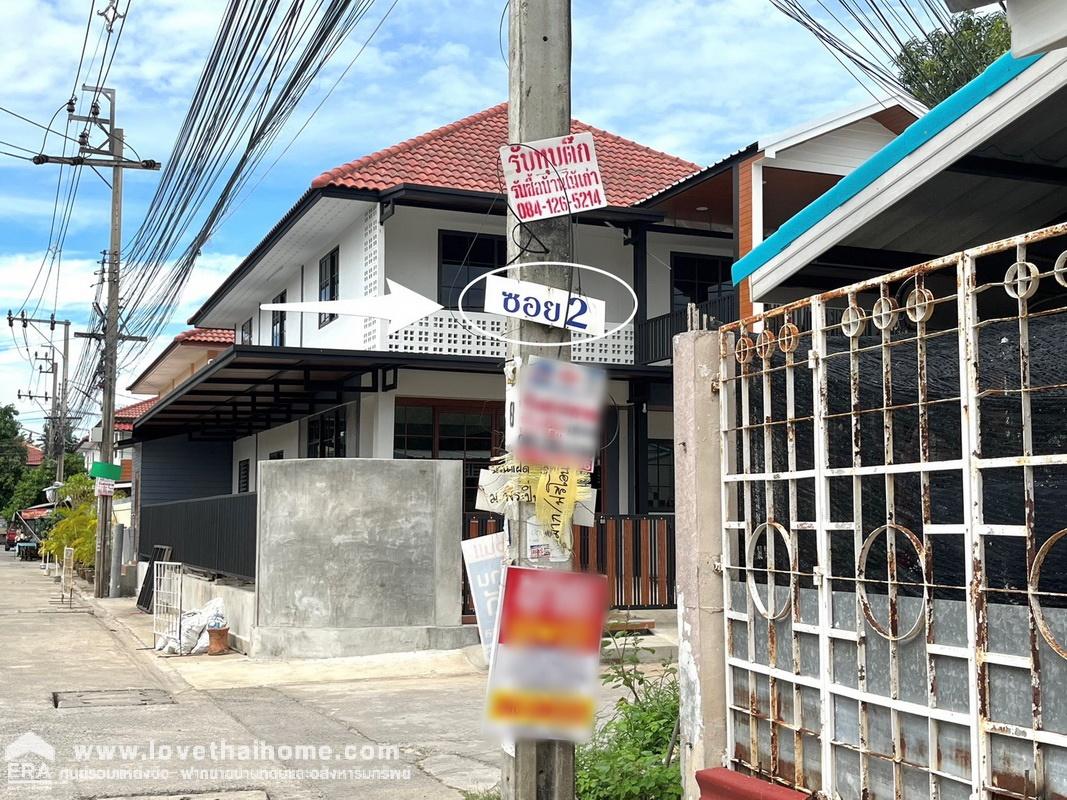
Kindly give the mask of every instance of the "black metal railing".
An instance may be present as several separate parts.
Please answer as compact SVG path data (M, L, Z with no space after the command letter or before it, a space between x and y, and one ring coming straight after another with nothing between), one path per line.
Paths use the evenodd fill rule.
M141 506L140 513L139 555L145 560L149 559L156 545L171 546L171 560L212 573L250 580L255 580L256 548L256 493L240 493Z
M672 359L672 340L674 336L687 330L688 324L688 309L682 309L670 313L658 316L637 324L635 331L635 364L644 365ZM710 327L737 319L738 311L736 296L727 295L696 304L696 312L716 321Z
M596 572L607 576L612 607L622 609L668 609L676 607L675 588L675 541L674 518L670 515L597 515L595 527L573 527L573 569L581 571ZM476 512L464 514L463 540L502 531L502 518L493 514ZM474 622L473 602L464 569L463 574L463 612L465 622Z

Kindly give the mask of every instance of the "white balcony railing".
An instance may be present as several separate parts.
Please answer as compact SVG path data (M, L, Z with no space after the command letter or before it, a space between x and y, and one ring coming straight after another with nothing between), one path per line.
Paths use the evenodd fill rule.
M506 344L467 327L457 312L442 310L386 337L386 349L393 351L504 359L506 355ZM581 342L572 346L573 360L586 363L615 364L634 364L634 336L632 326L628 325L613 335L590 342ZM505 320L498 316L479 312L469 312L468 316L484 330L499 334L504 332ZM574 334L575 341L584 338L581 334Z

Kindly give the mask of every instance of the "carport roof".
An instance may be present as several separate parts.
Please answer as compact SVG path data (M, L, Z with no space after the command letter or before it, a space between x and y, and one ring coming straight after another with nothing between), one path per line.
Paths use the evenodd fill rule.
M196 434L208 438L239 438L348 402L364 391L377 391L386 372L399 369L491 374L501 374L501 360L432 354L238 345L225 350L211 363L161 399L135 422L130 441L140 441L184 433ZM671 367L658 366L606 365L611 379L643 379L654 382L670 382Z

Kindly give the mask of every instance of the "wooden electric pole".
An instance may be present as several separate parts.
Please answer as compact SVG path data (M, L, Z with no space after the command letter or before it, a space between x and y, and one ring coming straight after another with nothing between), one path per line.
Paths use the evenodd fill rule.
M509 142L522 143L570 134L571 0L511 0L509 14ZM571 742L522 740L515 743L515 757L506 759L502 785L504 800L573 800L575 791L574 746ZM565 216L531 222L521 226L510 209L507 216L509 263L515 264L508 277L569 290L572 277L562 267L522 266L529 262L573 262L571 219ZM516 341L551 344L570 341L570 331L521 320ZM532 503L519 503L518 519L511 525L514 562L529 567L526 521L534 512ZM510 359L540 355L570 360L570 346L555 348L509 344ZM571 563L547 563L547 559L537 565L568 569Z

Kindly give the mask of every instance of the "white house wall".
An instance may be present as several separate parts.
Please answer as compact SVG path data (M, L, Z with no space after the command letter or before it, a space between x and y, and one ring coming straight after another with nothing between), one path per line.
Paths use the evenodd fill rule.
M780 168L839 175L848 174L895 138L895 134L874 120L867 118L815 137L800 144L777 152L773 159L767 159L767 165Z
M689 253L722 256L732 258L734 253L732 240L701 236L680 235L652 232L647 235L647 267L648 283L646 316L650 318L666 314L671 312L671 253Z

